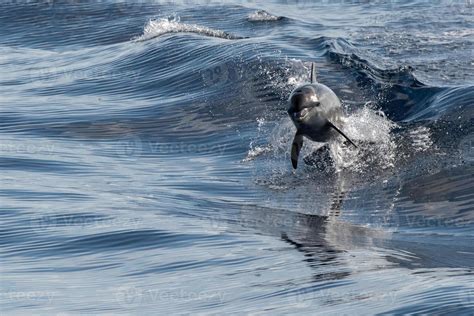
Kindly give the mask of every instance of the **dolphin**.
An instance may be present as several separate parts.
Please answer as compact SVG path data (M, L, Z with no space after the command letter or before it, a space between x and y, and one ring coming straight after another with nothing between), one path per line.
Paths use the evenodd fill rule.
M358 147L341 131L343 113L340 100L337 96L331 89L324 85L316 82L316 77L314 63L312 63L311 68L310 82L297 87L291 93L289 99L290 106L288 110L289 115L297 130L292 143L291 152L291 158L293 169L297 168L299 154L303 145L303 141L304 137L316 142L327 142L341 135L356 148Z

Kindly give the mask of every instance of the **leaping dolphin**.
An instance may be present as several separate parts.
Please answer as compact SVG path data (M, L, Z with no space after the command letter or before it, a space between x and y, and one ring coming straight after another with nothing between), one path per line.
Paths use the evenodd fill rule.
M300 151L303 145L303 136L313 141L320 142L327 142L332 139L336 139L339 134L349 141L353 146L357 147L340 129L343 123L342 118L343 113L340 100L332 90L326 86L316 82L316 77L314 63L312 63L311 68L310 82L301 86L296 87L292 92L289 98L290 108L289 106L288 113L297 130L292 144L291 153L291 158L293 169L297 168L298 159Z

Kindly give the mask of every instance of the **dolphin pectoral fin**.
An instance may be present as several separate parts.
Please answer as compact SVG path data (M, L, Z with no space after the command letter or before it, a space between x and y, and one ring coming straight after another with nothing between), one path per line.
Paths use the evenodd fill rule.
M298 159L300 151L303 145L303 136L297 133L296 133L292 144L291 153L291 157L292 165L294 169L297 169Z
M328 122L329 126L336 130L339 133L348 141L356 148L358 148L352 140L348 138L345 134L334 125L330 122Z

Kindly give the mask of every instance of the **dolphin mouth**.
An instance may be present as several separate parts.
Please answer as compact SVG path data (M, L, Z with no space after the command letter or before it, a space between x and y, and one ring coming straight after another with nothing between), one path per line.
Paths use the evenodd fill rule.
M301 111L293 113L293 118L297 120L297 121L301 121L302 120L308 115L309 111L307 108L302 109Z

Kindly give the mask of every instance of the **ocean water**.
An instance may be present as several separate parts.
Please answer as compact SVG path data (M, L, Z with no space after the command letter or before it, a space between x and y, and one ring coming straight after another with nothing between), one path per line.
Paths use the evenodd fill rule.
M165 1L4 1L0 2L0 254L0 312L5 315L174 314L304 314L339 315L452 313L474 315L474 106L474 4L470 1ZM344 131L360 146L356 149L330 144L336 168L320 168L303 163L293 172L289 152L294 130L286 112L288 95L294 87L308 80L311 61L315 63L319 81L332 88L341 99L346 113ZM306 141L303 158L321 145Z

